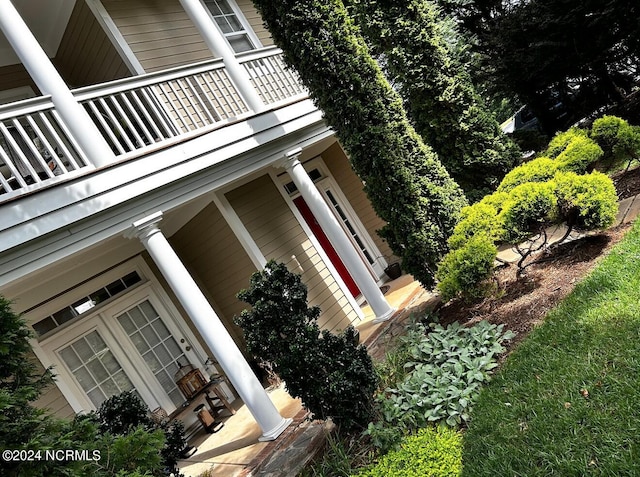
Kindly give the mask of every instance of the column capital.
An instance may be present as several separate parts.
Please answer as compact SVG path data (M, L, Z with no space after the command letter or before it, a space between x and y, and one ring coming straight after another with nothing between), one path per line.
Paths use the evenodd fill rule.
M300 157L302 152L302 148L296 148L285 153L283 158L279 162L279 166L283 168L287 171L291 169L295 166L301 164Z
M162 210L157 212L139 220L134 222L130 228L124 233L125 237L130 239L137 238L143 240L160 231L158 224L159 224L163 217Z

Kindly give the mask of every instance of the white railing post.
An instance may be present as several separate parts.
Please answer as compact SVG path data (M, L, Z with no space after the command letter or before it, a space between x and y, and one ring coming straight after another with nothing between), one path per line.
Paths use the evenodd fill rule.
M50 96L56 110L92 164L97 167L113 162L115 156L104 139L93 125L93 121L81 105L77 102L40 45L27 26L18 12L9 0L2 0L0 4L0 28L31 77L42 93Z
M188 15L202 36L205 42L214 55L219 56L223 59L227 73L237 88L249 107L256 113L265 109L265 105L258 93L254 88L247 74L236 58L235 53L231 48L224 37L217 29L213 23L209 12L200 0L179 0Z

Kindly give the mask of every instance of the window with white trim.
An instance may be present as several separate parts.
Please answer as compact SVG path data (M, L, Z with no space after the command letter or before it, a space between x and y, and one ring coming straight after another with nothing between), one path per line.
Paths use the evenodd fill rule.
M235 53L239 53L255 49L256 45L249 32L238 14L237 14L228 0L204 0L204 3L209 10L218 27L225 37Z

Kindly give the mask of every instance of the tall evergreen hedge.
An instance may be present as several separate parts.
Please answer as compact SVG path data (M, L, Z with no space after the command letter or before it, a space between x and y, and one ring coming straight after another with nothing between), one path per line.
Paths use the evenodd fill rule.
M456 223L461 208L466 200L459 186L453 181L436 156L410 125L400 97L389 84L340 0L277 1L253 0L278 46L283 50L286 61L297 70L315 102L324 112L326 121L334 130L350 158L353 168L363 181L366 192L376 212L388 223L380 232L397 256L402 258L403 268L414 275L425 286L432 287L438 262L447 249L447 239Z
M438 155L439 159L472 201L478 200L495 189L504 175L515 165L519 155L518 147L503 134L493 114L489 112L460 61L446 38L451 30L439 16L438 8L435 3L425 0L397 0L392 2L375 0L348 0L348 4L374 54L382 59L385 72L405 101L405 106L416 130Z

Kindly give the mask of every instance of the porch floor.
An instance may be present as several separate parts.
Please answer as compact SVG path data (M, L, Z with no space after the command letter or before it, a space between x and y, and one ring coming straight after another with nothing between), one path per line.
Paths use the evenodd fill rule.
M205 477L294 476L316 453L322 446L329 424L319 421L308 420L306 411L302 408L300 400L291 398L282 385L266 391L283 417L293 418L293 422L277 440L269 442L259 442L260 428L239 398L233 404L237 411L235 415L223 419L225 426L215 434L208 434L202 429L190 439L190 444L198 448L197 452L188 459L179 462L180 471L187 477ZM390 287L385 296L392 307L398 309L392 318L382 323L374 323L374 314L366 304L362 309L364 317L356 326L360 333L360 339L369 349L374 359L380 359L390 339L399 334L412 314L433 305L436 299L432 293L426 291L408 274L385 284Z

